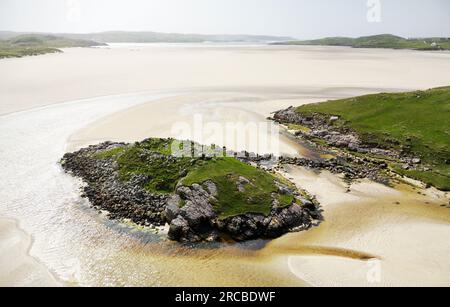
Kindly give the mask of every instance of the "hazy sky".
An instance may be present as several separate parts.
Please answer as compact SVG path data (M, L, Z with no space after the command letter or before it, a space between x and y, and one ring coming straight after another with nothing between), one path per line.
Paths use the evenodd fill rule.
M236 34L264 34L290 36L301 38L314 38L328 36L355 36L384 33L390 33L408 37L415 36L450 36L450 0L0 0L0 30L48 32L93 32L109 30L145 30L166 32Z

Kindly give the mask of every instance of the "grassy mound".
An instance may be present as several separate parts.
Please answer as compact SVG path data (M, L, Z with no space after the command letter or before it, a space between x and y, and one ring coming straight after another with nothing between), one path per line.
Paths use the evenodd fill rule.
M339 120L333 124L350 128L358 134L365 143L376 144L381 147L405 151L420 157L430 169L426 171L416 170L404 170L398 165L392 165L397 171L401 173L433 185L443 190L450 190L450 87L444 87L429 90L404 93L382 94L369 95L353 98L306 105L297 108L297 112L306 115L314 113L339 116Z
M170 139L158 139L152 138L141 142L97 153L95 158L102 159L113 159L118 163L120 179L125 181L130 180L135 176L145 176L146 180L143 186L148 192L162 194L170 194L174 192L177 185L191 186L196 183L201 184L207 181L213 181L217 188L217 197L213 204L220 219L247 213L258 213L266 215L270 213L274 199L278 200L280 207L285 207L297 202L293 195L278 193L280 183L295 191L295 187L284 179L270 173L247 164L233 157L193 157L189 156L183 157L174 156L171 151L174 140ZM202 147L205 152L211 152L213 147Z
M234 158L215 158L193 169L181 183L190 186L195 183L202 183L210 180L214 182L218 188L218 201L213 205L222 218L251 212L256 213L269 214L272 206L272 193L278 192L278 188L275 181L282 181L281 177L280 179L271 174L244 163ZM277 195L277 199L282 207L293 204L294 199L293 195ZM249 184L241 186L244 192L237 190L236 183L242 177L249 180Z

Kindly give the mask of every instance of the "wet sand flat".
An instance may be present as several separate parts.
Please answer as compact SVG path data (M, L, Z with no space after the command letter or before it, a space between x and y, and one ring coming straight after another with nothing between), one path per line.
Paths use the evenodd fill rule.
M63 54L50 54L41 56L0 60L0 114L8 113L33 107L71 100L109 95L152 90L166 90L183 88L205 90L209 88L242 88L255 87L261 89L307 87L323 89L331 87L338 87L400 89L422 89L450 84L450 54L442 52L417 52L405 50L356 49L337 47L288 46L271 46L187 45L181 44L167 45L151 44L135 46L118 44L108 48L80 48L66 49Z
M450 282L448 271L450 267L450 261L447 255L450 251L448 239L450 235L450 207L441 205L447 205L449 200L448 195L433 189L425 190L401 184L391 188L365 180L351 186L351 191L347 193L347 185L336 176L326 172L319 174L300 167L287 167L286 175L318 197L324 209L325 222L319 227L307 232L287 235L270 243L268 249L284 250L291 255L285 259L294 274L314 286L448 286ZM353 253L358 256L352 258Z
M160 242L152 235L144 235L100 217L79 199L77 182L62 173L56 163L65 151L105 140L130 141L152 136L173 136L169 130L178 122L190 122L194 114L202 114L206 120L224 123L238 119L244 122L264 122L269 113L288 106L373 92L418 89L450 84L450 54L445 53L317 47L152 45L148 46L114 46L109 49L67 49L66 53L0 61L0 115L0 128L2 171L5 177L0 187L3 197L0 203L0 215L18 219L26 234L14 222L1 222L1 254L0 283L7 285L50 285L56 280L68 285L308 285L449 285L449 209L439 205L448 201L445 195L402 186L391 189L369 182L358 183L349 194L339 177L326 173L316 174L304 169L288 169L285 175L317 196L324 206L326 222L318 228L308 232L288 235L255 248L247 246L222 246L216 249L186 249L167 242ZM381 280L371 284L367 278L371 258L381 261ZM173 94L153 99L150 94L131 94L127 96L107 96L89 100L74 101L74 99L153 90ZM308 155L306 149L282 138L282 152ZM220 142L218 135L212 135L210 140ZM32 109L44 105L53 105L42 109ZM14 190L20 184L24 190Z
M28 254L29 249L32 241L31 237L19 229L16 221L8 219L0 219L0 286L56 286L60 284L51 273L50 275L46 267Z

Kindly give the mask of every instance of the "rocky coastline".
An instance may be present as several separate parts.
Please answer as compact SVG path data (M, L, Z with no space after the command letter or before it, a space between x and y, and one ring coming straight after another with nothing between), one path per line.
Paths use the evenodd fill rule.
M333 159L313 159L281 157L280 163L302 166L322 170L327 170L333 173L344 173L344 178L350 182L360 179L367 178L383 184L389 185L396 174L389 166L390 162L401 163L404 170L422 169L421 158L412 156L408 148L395 149L400 144L393 142L391 146L380 147L379 144L363 141L359 135L344 125L335 125L341 119L337 116L329 116L321 114L304 114L297 112L294 106L274 113L272 120L282 125L299 140L307 142L325 153L332 153Z

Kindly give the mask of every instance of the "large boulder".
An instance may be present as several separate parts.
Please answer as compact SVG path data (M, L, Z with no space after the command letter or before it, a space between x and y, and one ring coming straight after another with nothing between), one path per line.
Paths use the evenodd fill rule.
M184 202L184 206L181 208L175 208L174 204L166 207L167 214L171 217L169 235L170 238L178 237L178 241L191 241L211 240L216 237L213 222L216 218L216 215L210 201L214 197L212 194L217 195L217 189L212 181L206 185L207 189L204 189L200 184L194 184L190 187L182 186L177 187L176 192L178 198Z
M278 210L271 218L266 230L265 235L270 238L277 237L292 230L292 229L302 227L307 228L310 226L308 216L299 205L291 205L291 206Z
M163 216L165 221L170 224L179 214L180 212L180 208L181 198L177 195L175 194L167 200L167 204L163 212Z
M176 241L180 241L187 240L192 237L190 235L191 231L188 223L183 217L179 216L178 217L172 220L170 226L168 234L169 239Z

